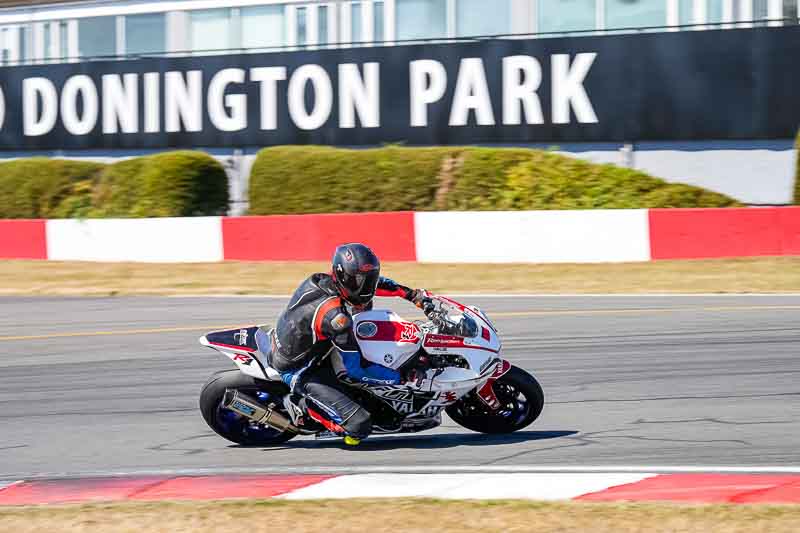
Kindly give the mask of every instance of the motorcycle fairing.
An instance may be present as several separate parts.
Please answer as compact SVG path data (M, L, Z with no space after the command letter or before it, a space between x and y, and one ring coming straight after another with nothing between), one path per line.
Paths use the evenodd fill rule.
M417 325L412 322L405 321L392 311L384 310L374 310L356 314L353 318L353 326L356 339L364 359L374 364L397 370L414 355L418 352L422 339L422 333Z
M505 374L510 370L512 365L509 361L502 360L500 365L499 363L492 374L486 382L477 392L479 399L491 409L494 410L500 409L501 405L493 389L494 382Z
M431 391L422 391L403 386L390 386L370 387L369 392L380 399L396 412L407 417L418 417L431 418L437 416L443 409L457 400L459 396L453 392Z
M255 336L258 326L220 331L209 333L199 339L200 344L217 350L231 359L244 374L261 379L280 379L275 370L266 366L259 357L259 352L255 340Z

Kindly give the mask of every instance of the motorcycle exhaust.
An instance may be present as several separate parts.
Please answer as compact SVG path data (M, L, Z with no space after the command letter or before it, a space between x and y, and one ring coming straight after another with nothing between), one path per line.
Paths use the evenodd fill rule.
M280 431L291 431L295 433L300 433L299 429L291 423L292 422L276 410L274 403L266 407L253 397L233 389L227 389L223 398L222 404L225 408L229 409L254 422L271 427Z

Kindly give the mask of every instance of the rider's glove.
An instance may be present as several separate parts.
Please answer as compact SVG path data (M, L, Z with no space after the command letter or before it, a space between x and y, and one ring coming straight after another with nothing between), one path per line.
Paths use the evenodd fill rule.
M424 314L427 316L429 312L435 310L435 305L432 299L431 295L427 290L423 289L415 289L412 295L411 301L419 308L423 310Z

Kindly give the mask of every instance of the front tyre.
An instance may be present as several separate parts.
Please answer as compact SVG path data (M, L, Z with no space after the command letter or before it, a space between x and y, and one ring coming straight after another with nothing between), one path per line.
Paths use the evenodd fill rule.
M235 389L267 401L278 402L282 396L281 385L262 381L246 375L237 370L229 370L215 373L202 388L199 403L201 412L203 417L211 429L224 438L239 444L249 446L272 446L281 444L293 438L296 434L292 432L284 432L268 427L260 426L232 411L221 406L226 389Z
M544 406L544 397L542 389L538 382L532 375L513 365L510 370L493 383L494 392L502 407L495 411L486 406L474 392L445 409L446 413L458 424L473 431L491 434L503 434L515 432L526 427L538 418Z

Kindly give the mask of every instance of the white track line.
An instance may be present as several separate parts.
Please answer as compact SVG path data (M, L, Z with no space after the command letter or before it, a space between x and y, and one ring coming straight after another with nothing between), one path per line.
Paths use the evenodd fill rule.
M355 474L332 478L313 485L296 490L278 498L292 500L325 499L422 497L452 499L512 499L567 500L586 494L605 490L610 487L638 482L657 474L580 473L511 473L463 474Z
M722 298L745 297L800 297L800 293L561 293L557 294L549 293L511 293L507 294L501 293L448 293L447 295L456 298L480 298L503 299L532 298L610 298L662 298L677 297L681 298L698 297L718 297ZM258 298L267 299L288 299L291 294L173 294L165 296L171 298L215 298L248 299Z
M0 493L1 493L5 490L13 486L23 483L22 479L17 481L9 482L0 482Z
M254 474L286 474L291 475L314 474L370 474L374 473L405 474L461 474L472 473L476 474L497 473L560 473L647 474L690 473L715 473L748 474L753 473L776 474L800 474L800 466L767 465L763 466L719 466L711 465L663 466L643 465L639 466L623 465L593 466L559 465L475 466L320 466L312 467L215 467L188 469L146 469L115 471L59 472L28 475L20 473L8 475L13 478L24 478L28 480L47 479L101 477L149 476L196 476Z

